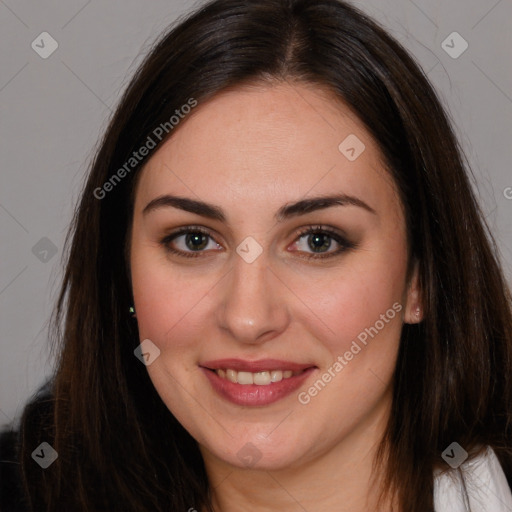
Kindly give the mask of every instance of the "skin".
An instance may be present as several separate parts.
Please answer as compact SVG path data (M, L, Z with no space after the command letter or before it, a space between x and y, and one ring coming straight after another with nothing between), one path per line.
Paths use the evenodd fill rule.
M419 305L416 273L407 281L408 252L403 211L393 183L385 169L379 149L357 117L327 90L306 84L273 83L239 87L219 94L195 108L145 165L136 188L130 259L134 298L141 340L149 338L162 352L146 370L164 403L198 442L211 480L214 509L225 512L282 510L366 511L374 507L381 471L372 478L372 460L388 419L391 402L391 382L403 323L420 321L415 311ZM273 358L309 364L318 367L299 391L307 390L342 355L361 332L374 324L396 302L403 308L306 406L298 402L297 392L268 406L243 407L219 398L199 368L199 362L228 357L250 360ZM344 233L357 246L327 259L306 259L315 253L306 234L300 238L296 230L315 225L329 226ZM276 222L273 215L282 206L308 197L341 193L357 197L373 209L374 213L355 205L335 206ZM178 227L200 225L212 234L198 258L188 258L167 252L159 241ZM145 205L165 193L215 204L225 212L227 223L171 207L161 207L143 215ZM355 161L349 161L337 147L349 134L356 134L366 148ZM253 263L246 263L235 250L248 235L254 238L264 251ZM249 442L261 457L249 468L236 454ZM183 235L168 245L193 254ZM334 239L325 251L332 254L340 247Z

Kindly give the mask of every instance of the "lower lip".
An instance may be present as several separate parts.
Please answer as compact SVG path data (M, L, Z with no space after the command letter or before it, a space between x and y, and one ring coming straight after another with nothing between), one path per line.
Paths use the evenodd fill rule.
M244 385L232 382L224 378L219 377L216 372L206 368L201 367L206 376L214 389L220 396L237 405L248 406L263 406L268 405L286 397L298 389L316 368L312 367L307 369L300 374L282 380L268 385L258 385L252 384Z

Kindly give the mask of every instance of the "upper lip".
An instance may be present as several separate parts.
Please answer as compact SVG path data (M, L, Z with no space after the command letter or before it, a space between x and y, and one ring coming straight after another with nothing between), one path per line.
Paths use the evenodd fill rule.
M200 366L213 370L222 369L231 369L237 371L258 372L272 370L283 370L299 371L316 366L315 365L306 363L299 363L275 359L265 359L250 361L234 358L228 358L226 359L222 359L207 361L200 364Z

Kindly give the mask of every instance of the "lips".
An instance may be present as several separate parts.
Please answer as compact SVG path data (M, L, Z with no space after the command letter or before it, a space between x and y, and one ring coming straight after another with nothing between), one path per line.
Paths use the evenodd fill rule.
M313 365L273 359L269 359L254 361L247 361L239 359L224 359L204 362L200 366L215 391L222 397L237 405L256 406L267 405L283 398L297 389L317 367Z

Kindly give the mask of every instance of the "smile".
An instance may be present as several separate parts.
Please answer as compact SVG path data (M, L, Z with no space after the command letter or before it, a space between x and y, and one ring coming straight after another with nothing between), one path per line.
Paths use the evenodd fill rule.
M236 405L249 406L261 406L268 405L289 396L301 386L304 382L318 367L308 364L304 364L275 360L246 361L237 359L225 359L216 361L204 362L200 367L207 379L213 391L220 397Z
M282 370L272 370L256 372L255 373L243 371L238 371L231 369L217 369L215 371L218 376L231 382L243 385L248 385L252 384L259 385L269 385L300 374L305 370L303 370L294 372L290 370L280 371Z

